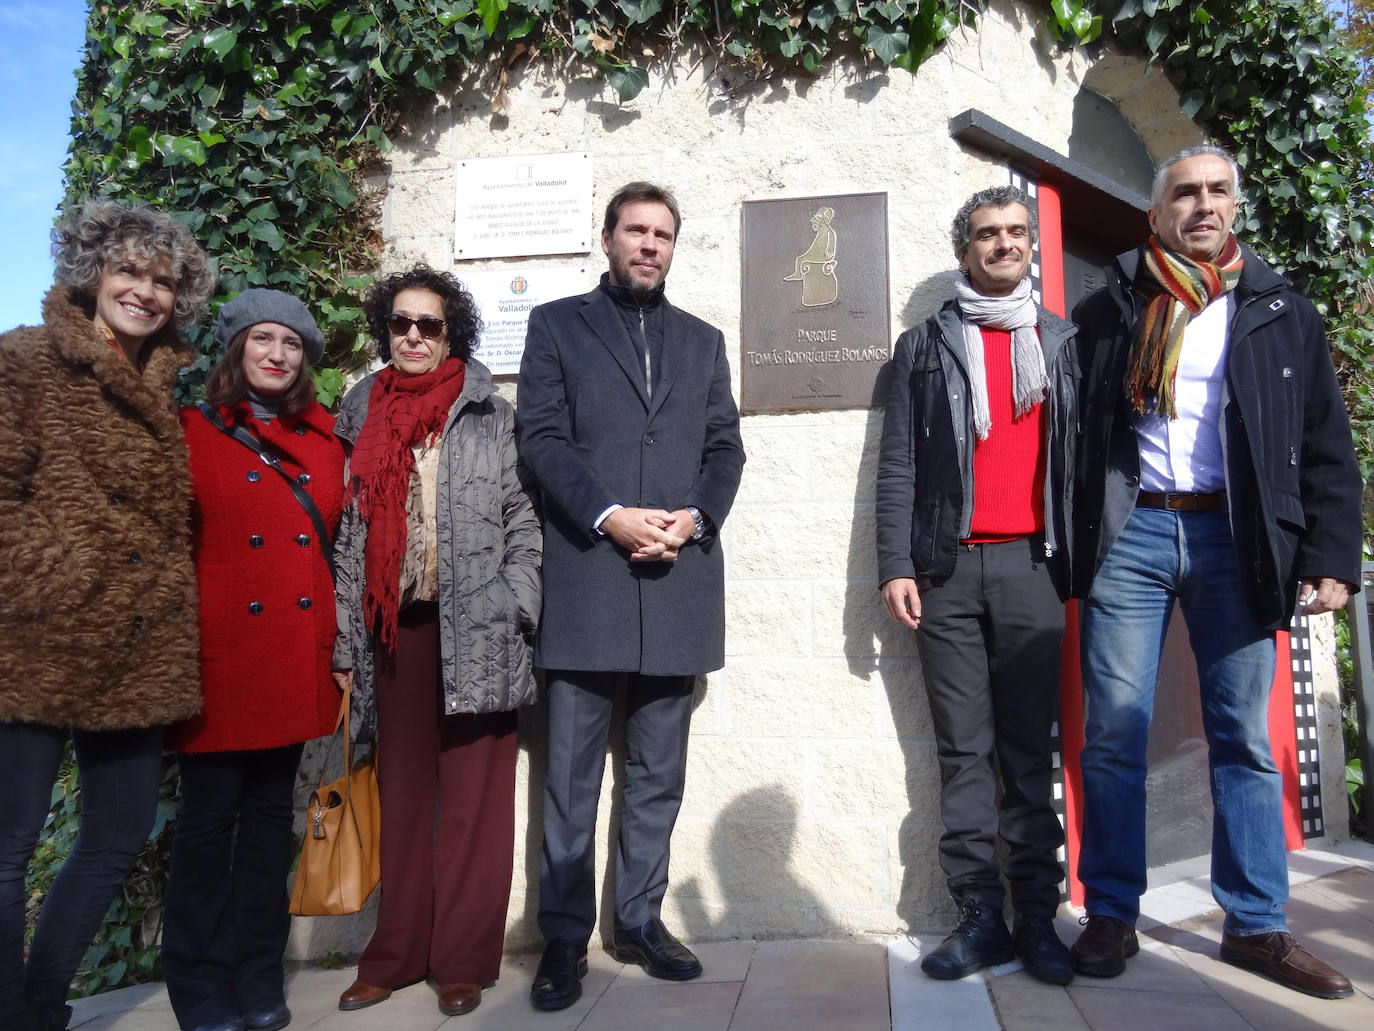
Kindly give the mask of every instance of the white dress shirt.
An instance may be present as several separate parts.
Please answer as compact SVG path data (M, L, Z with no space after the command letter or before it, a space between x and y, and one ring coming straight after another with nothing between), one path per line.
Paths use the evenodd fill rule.
M1230 293L1218 297L1190 320L1186 327L1175 381L1176 419L1169 420L1160 415L1136 416L1135 427L1139 450L1142 490L1154 492L1186 492L1209 493L1225 489L1225 473L1220 430L1221 407L1228 343L1228 318Z

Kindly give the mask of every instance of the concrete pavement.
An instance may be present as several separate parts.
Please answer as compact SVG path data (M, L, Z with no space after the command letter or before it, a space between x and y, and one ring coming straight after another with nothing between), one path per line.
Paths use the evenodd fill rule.
M919 956L940 941L939 935L872 941L731 941L696 945L706 973L687 983L660 982L593 949L580 1003L556 1014L533 1011L527 993L538 955L506 956L498 984L486 992L477 1011L447 1019L437 1009L433 988L421 983L397 992L384 1004L347 1014L337 1010L337 995L352 982L355 970L301 969L287 981L293 1031L574 1031L930 1031L1150 1031L1204 1028L1208 1031L1367 1031L1374 1026L1374 844L1351 842L1290 854L1290 926L1302 942L1349 976L1357 989L1354 998L1330 1001L1308 998L1217 960L1221 920L1209 891L1205 858L1155 870L1142 905L1140 952L1121 977L1109 980L1079 978L1064 988L1037 983L1014 962L956 982L936 982L919 973ZM89 1031L178 1031L162 986L154 983L77 1001L71 1027ZM1066 943L1077 935L1076 912L1064 907L1057 922Z

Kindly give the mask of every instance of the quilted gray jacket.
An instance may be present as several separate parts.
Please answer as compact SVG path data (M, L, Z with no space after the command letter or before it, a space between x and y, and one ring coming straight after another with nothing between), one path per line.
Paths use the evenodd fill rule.
M463 388L445 423L440 452L438 499L439 624L443 689L446 714L509 711L534 700L536 690L532 667L532 646L541 607L541 530L517 462L512 406L496 394L490 372L477 360L468 360ZM333 661L335 670L354 670L350 726L355 743L371 743L376 739L374 634L365 626L362 613L365 588L364 557L367 527L356 503L345 506L336 540L338 636ZM348 392L334 430L350 450L365 423L374 376L369 376Z

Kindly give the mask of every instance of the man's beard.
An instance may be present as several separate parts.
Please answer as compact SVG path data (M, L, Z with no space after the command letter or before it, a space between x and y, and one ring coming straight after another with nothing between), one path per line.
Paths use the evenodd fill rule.
M657 270L659 275L651 284L647 285L633 275L633 263L627 259L614 269L615 277L618 284L629 290L636 299L641 301L646 300L661 286L663 281L661 267Z

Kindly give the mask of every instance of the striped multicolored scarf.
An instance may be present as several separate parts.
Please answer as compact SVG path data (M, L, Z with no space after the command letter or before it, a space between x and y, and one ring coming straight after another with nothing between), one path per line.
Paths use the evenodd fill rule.
M1126 399L1139 414L1161 414L1170 419L1176 418L1174 385L1185 329L1189 320L1216 298L1234 289L1242 273L1243 257L1234 236L1229 236L1215 262L1198 262L1165 248L1157 236L1152 235L1142 251L1142 261L1133 286L1146 300L1129 356L1125 380Z

